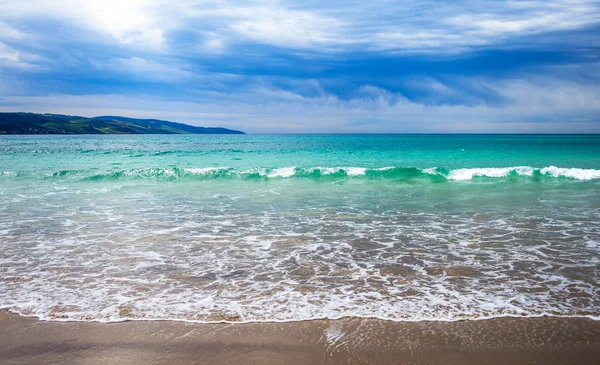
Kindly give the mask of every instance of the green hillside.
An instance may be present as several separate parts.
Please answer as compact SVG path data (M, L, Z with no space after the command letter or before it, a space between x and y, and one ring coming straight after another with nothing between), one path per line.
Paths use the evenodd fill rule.
M152 119L137 119L114 116L104 116L89 118L83 117L52 114L18 113L0 113L0 134L245 134L240 131L217 127L198 127L184 124Z

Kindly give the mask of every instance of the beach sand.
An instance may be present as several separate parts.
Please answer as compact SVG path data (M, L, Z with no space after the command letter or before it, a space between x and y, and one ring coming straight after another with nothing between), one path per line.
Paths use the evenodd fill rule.
M597 364L600 360L600 321L574 318L506 318L476 321L407 323L355 318L282 323L200 324L166 321L131 321L118 323L50 322L20 316L0 310L0 364L286 364L579 364Z

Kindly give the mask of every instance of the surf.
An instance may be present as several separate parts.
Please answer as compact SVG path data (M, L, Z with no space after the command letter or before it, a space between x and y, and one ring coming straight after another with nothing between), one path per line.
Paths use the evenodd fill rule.
M569 168L552 166L542 167L521 166L503 167L456 168L432 167L425 168L398 166L388 166L372 168L366 167L324 167L320 166L312 167L304 167L288 166L286 167L264 167L245 169L237 169L232 167L154 168L146 168L119 170L100 173L92 173L88 170L64 170L48 173L46 177L57 178L77 178L90 181L132 179L174 180L181 179L212 180L233 180L237 179L248 180L310 179L317 180L332 179L411 180L429 182L469 181L485 179L529 178L529 180L553 179L587 181L600 179L600 169ZM5 177L24 176L15 172L4 172L0 176Z

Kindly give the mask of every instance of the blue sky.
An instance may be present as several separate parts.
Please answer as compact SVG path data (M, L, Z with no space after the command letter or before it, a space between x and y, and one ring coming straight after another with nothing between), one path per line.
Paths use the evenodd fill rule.
M91 116L110 115L164 119L198 125L231 127L254 133L316 133L321 132L374 133L403 132L551 132L600 133L600 1L574 0L548 1L291 1L31 0L0 1L0 111L33 111Z

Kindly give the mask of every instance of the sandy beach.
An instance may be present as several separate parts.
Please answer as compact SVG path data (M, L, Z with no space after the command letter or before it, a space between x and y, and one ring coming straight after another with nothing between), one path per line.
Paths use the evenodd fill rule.
M287 364L550 364L596 364L600 354L600 321L574 318L508 318L476 321L407 323L355 318L282 323L204 324L164 321L134 321L118 323L50 322L21 317L6 311L0 311L0 363L5 364Z

